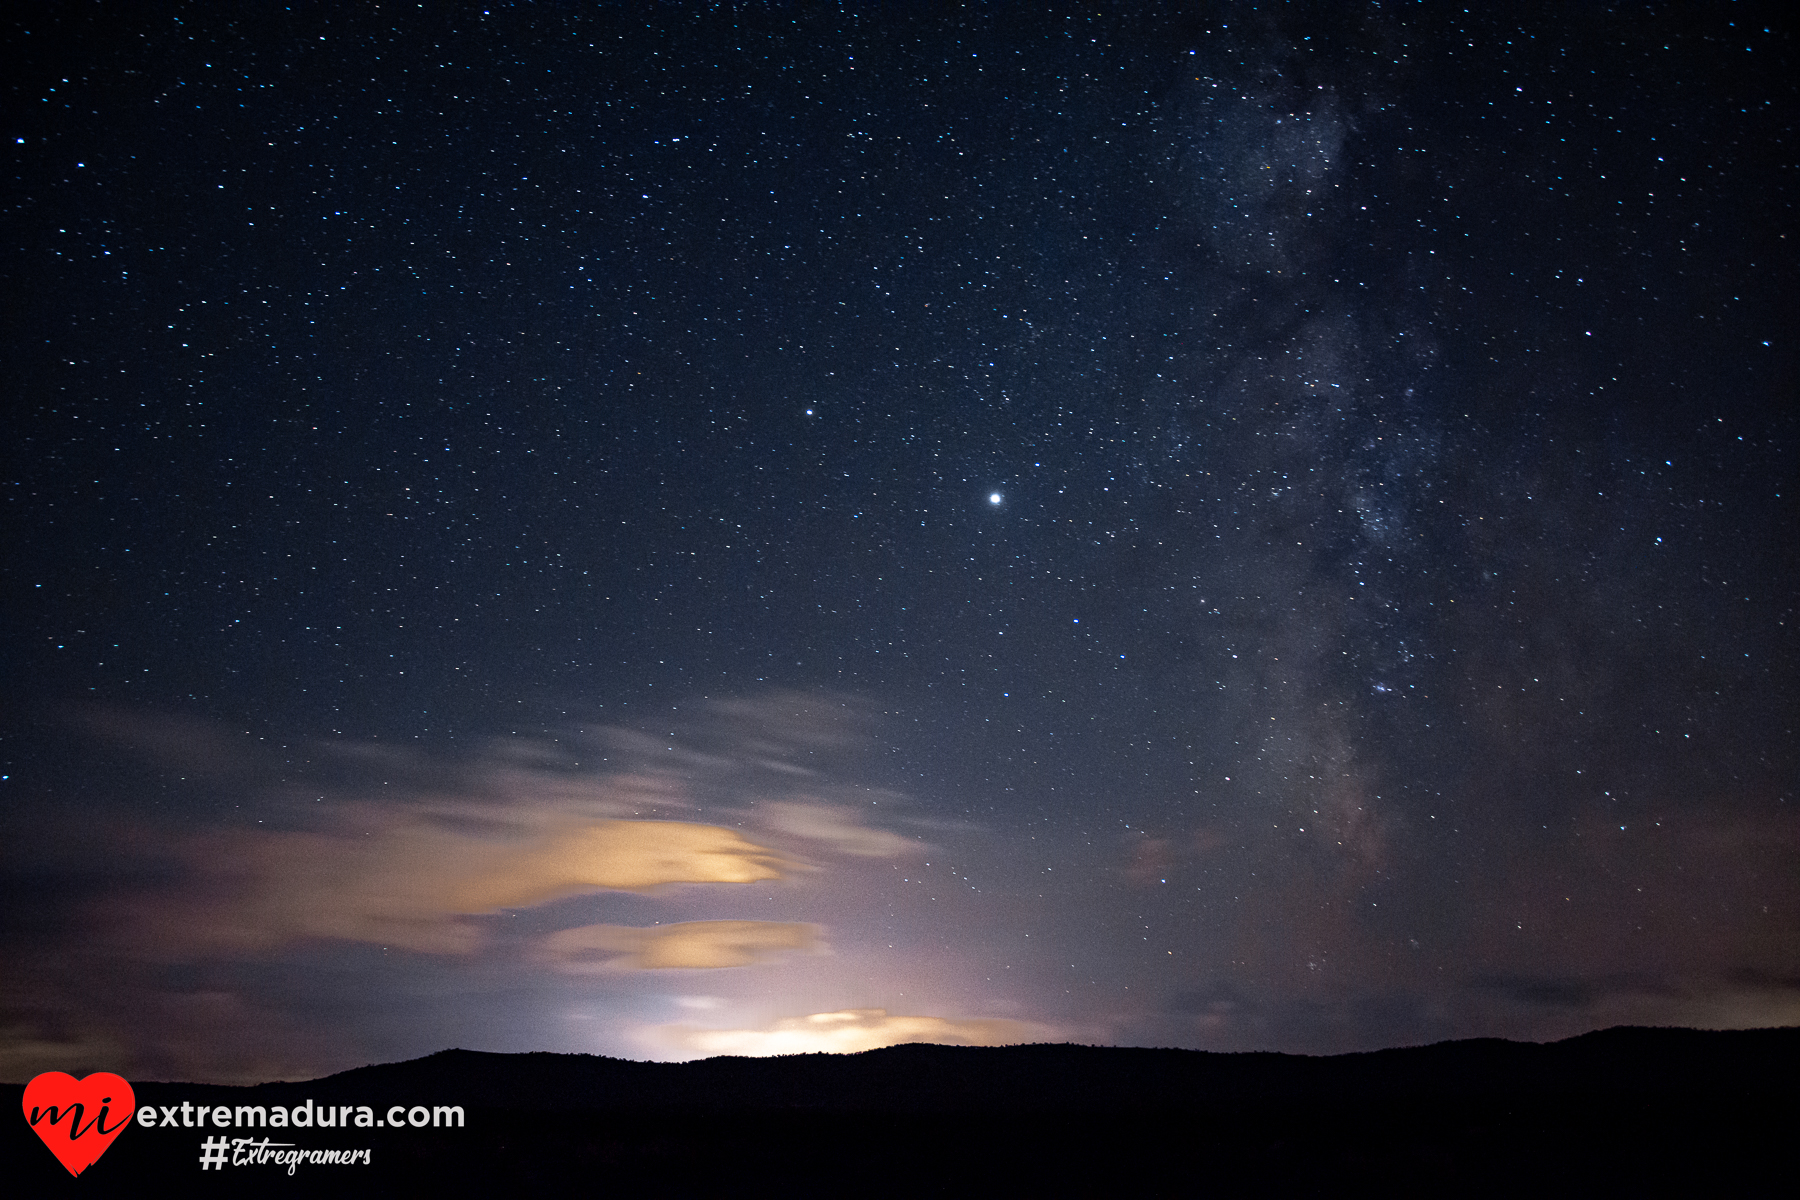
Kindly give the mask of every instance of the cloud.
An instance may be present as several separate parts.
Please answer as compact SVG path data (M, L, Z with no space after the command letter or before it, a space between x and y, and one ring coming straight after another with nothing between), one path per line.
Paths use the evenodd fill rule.
M1054 1040L1056 1031L1033 1023L1006 1019L956 1020L933 1016L894 1016L881 1008L847 1010L780 1019L769 1029L706 1030L684 1025L661 1026L645 1031L645 1037L657 1050L683 1057L730 1055L758 1057L806 1053L853 1053L907 1043L992 1046Z
M1723 978L1663 978L1649 975L1619 974L1591 977L1563 975L1477 976L1471 982L1476 992L1515 1012L1529 1013L1541 1022L1559 1015L1576 1020L1582 1027L1603 1027L1620 1024L1679 1025L1709 1029L1765 1028L1800 1025L1800 980L1790 975L1738 970Z
M785 693L700 704L667 734L600 726L491 742L473 756L434 755L418 749L338 740L274 750L223 726L191 719L92 709L79 718L93 732L234 793L233 809L256 807L258 825L197 833L171 825L100 824L118 860L155 858L139 876L159 882L106 897L103 907L128 910L124 930L108 915L109 943L165 961L188 954L260 953L303 940L344 940L431 953L469 954L485 941L479 916L595 891L649 891L672 884L756 884L819 868L767 844L807 846L850 857L887 858L924 848L916 839L871 826L867 790L845 804L830 779L845 757L870 744L872 716L864 705L842 696ZM612 970L658 964L731 962L795 945L724 945L707 942L581 946L615 954Z
M128 1056L121 1039L100 1034L86 1033L60 1039L45 1038L32 1026L21 1024L0 1026L0 1081L12 1083L25 1082L45 1071L73 1071L80 1077L97 1070L116 1069Z
M570 977L737 979L728 969L827 952L823 927L797 921L671 920L764 915L732 905L763 900L766 885L803 873L855 872L925 848L912 834L875 829L910 808L905 796L857 784L880 714L853 698L781 692L749 699L696 702L644 729L581 725L438 748L373 739L283 737L193 718L84 707L68 716L87 736L160 772L164 804L140 804L134 788L146 775L102 760L119 782L83 822L67 822L48 804L31 843L30 870L62 899L51 920L9 929L0 954L10 964L43 962L0 990L0 1070L84 1064L133 1076L243 1080L324 1073L394 1051L389 1032L364 1043L360 1032L383 1025L346 1017L380 1008L383 984L337 990L322 1002L305 982L321 962L352 972L425 972L445 988L485 989L504 972L510 986L566 989ZM495 915L601 892L658 893L673 911L626 917L600 912L529 927ZM699 1023L732 1024L730 1000L696 995L681 1014ZM544 938L543 932L604 915L648 927L592 926ZM458 960L403 965L369 948ZM491 1016L498 1027L531 1024L523 1008ZM954 1026L913 1035L956 1038Z
M643 891L679 883L748 883L782 878L798 867L732 829L690 822L619 820L545 822L543 812L526 811L509 823L488 809L479 823L447 824L439 814L409 807L378 819L375 828L311 832L236 833L204 839L187 849L194 875L180 896L148 900L137 909L140 930L163 951L195 949L256 950L304 938L334 938L437 953L466 953L478 948L483 932L464 918L598 890Z
M779 757L852 749L867 744L873 719L867 703L854 697L836 694L784 690L760 695L710 701L706 712L726 727L726 737L742 751L760 751Z
M782 878L790 868L775 852L751 842L736 831L718 826L685 822L609 820L562 831L538 844L507 856L496 869L471 880L456 892L457 911L478 912L533 905L568 895L596 889L642 891L672 883L747 883Z
M837 852L860 857L892 857L921 850L921 842L886 830L872 828L862 823L860 811L848 806L834 805L809 799L796 801L764 802L757 807L756 816L770 829L805 839L823 842Z
M825 953L822 927L813 924L738 920L715 920L673 924L646 928L598 924L563 930L544 938L539 944L540 953L566 972L579 973L666 969L699 969L740 967L770 961L788 952Z

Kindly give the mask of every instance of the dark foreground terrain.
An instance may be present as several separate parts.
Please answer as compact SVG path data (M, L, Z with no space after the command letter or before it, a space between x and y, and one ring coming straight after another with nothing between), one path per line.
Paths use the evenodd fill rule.
M79 1179L71 1178L18 1116L0 1141L0 1178L16 1196L111 1195L169 1182L190 1194L506 1194L504 1189L562 1185L605 1196L820 1195L1324 1195L1375 1187L1390 1195L1791 1195L1800 1110L1800 1029L1729 1032L1618 1028L1548 1045L1481 1040L1327 1058L1049 1045L995 1048L906 1045L857 1055L639 1063L586 1056L446 1051L415 1061L362 1068L315 1081L237 1087L136 1083L139 1105L369 1106L462 1105L465 1127L309 1129L126 1128L106 1155ZM201 1142L218 1136L287 1142L302 1148L370 1149L369 1165L240 1166L201 1171ZM18 1114L23 1087L9 1084L7 1107Z

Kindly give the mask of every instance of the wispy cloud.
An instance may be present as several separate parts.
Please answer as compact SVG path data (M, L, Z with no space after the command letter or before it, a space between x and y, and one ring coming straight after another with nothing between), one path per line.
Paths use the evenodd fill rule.
M921 849L921 842L876 826L871 809L882 800L899 810L905 797L861 788L862 805L838 802L829 767L868 741L868 714L850 700L779 692L763 698L698 704L666 735L602 725L491 743L477 754L458 757L350 740L279 749L206 722L104 710L86 715L88 729L232 792L277 819L202 833L136 830L113 838L126 854L153 847L162 861L158 884L130 897L129 937L161 960L208 953L264 953L303 939L333 939L436 954L470 954L486 941L481 916L598 891L650 892L675 885L737 885L778 880L819 869L818 856L889 857ZM621 964L677 964L761 953L747 942L728 952L716 937L704 949L695 941L580 946L586 952L614 950ZM569 970L576 960L558 951L551 957Z
M637 729L592 723L458 747L397 746L378 739L286 739L204 720L100 709L78 714L80 727L161 772L157 805L126 795L81 823L48 823L32 867L61 888L53 926L14 929L5 945L8 962L27 964L0 992L0 1068L16 1075L40 1062L168 1077L241 1080L340 1068L369 1057L427 1051L451 1033L418 1023L399 1033L369 1018L387 986L430 987L435 995L486 995L502 985L521 999L498 1024L527 1039L570 988L582 988L596 1010L574 1037L632 1045L631 1000L659 973L712 972L722 989L753 982L762 989L815 985L867 949L872 936L858 898L881 896L894 861L926 852L923 813L858 766L875 739L870 706L842 696L778 693L748 699L694 702ZM1048 1036L1035 1025L853 1010L756 1029L670 1032L662 1056L780 1051L783 1047L858 1049L916 1039L981 1044ZM731 1024L728 998L689 997L696 1015ZM320 966L358 981L320 996L309 990ZM824 939L828 915L838 955ZM609 918L622 924L558 925ZM773 1011L808 1011L803 1001Z
M865 824L862 812L847 805L833 805L808 797L801 800L766 802L758 806L757 815L762 823L772 830L822 844L836 852L859 857L890 857L919 852L923 842Z
M237 832L197 840L188 849L190 874L179 893L148 898L134 908L138 928L149 944L167 953L267 949L302 938L333 938L434 953L468 953L482 944L483 929L464 918L539 905L563 897L603 890L642 892L672 884L742 884L782 878L799 867L733 829L689 822L612 820L555 822L539 829L528 819L502 825L492 817L475 827L444 824L438 815L407 808L372 829L345 829L328 832Z

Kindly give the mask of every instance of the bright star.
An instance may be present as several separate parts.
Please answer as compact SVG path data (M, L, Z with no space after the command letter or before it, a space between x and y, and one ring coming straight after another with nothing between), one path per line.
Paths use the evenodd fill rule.
M1003 498L1002 494L998 492L993 492L988 498L991 505L998 505L1002 502Z

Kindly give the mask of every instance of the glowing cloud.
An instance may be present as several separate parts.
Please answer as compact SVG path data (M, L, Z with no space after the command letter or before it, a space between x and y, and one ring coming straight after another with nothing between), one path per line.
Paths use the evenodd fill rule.
M818 1052L853 1053L889 1046L919 1042L956 1045L1001 1045L1053 1040L1056 1033L1045 1026L1007 1019L955 1020L932 1016L894 1016L879 1008L846 1010L778 1020L767 1030L706 1030L685 1026L664 1026L646 1031L646 1036L658 1049L686 1056L736 1055L758 1057Z
M456 912L478 912L533 905L563 896L594 889L640 891L671 883L747 883L784 877L784 865L776 853L749 841L736 831L717 826L682 822L610 820L561 831L537 845L505 857L497 869L464 883L455 893Z
M145 901L138 909L150 942L162 948L260 949L303 938L335 938L437 953L469 953L482 942L481 929L461 918L597 890L641 891L678 883L743 883L782 878L793 866L730 828L682 822L613 820L559 823L533 829L449 826L413 811L366 832L239 834L210 841L190 851L208 883L182 897Z
M702 969L740 967L770 961L788 952L823 953L822 928L814 924L732 920L719 920L682 923L645 928L598 924L564 930L546 937L540 944L541 953L565 972L582 973L666 969Z

